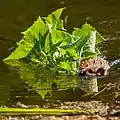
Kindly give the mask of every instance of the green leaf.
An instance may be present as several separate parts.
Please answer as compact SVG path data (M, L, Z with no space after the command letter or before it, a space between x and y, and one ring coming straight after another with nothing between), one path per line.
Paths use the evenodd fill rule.
M52 27L52 28L56 27L58 21L59 22L60 22L59 19L62 13L62 11L66 8L61 8L53 12L49 15L47 16L49 17L44 17L45 22L49 25L49 29L50 28ZM58 24L58 26L59 26L59 25Z
M70 63L66 61L67 62L60 62L59 67L63 69L69 70L70 68Z
M66 31L65 27L64 29L64 24L63 20L59 20L57 23L57 28L58 30L62 30Z
M39 17L29 29L24 32L23 31L24 36L22 40L18 43L18 46L15 50L10 56L5 59L6 60L14 59L18 59L25 58L30 52L33 48L36 43L36 41L39 41L41 44L41 37L45 35L48 29L47 25L43 22L41 18ZM41 46L42 48L42 45Z
M79 55L75 52L77 51L73 48L70 48L66 49L66 50L70 56L71 56L75 59L79 58L77 56Z
M72 43L74 40L72 35L67 32L60 30L53 30L51 34L52 36L52 40L54 44L62 41L62 45L64 45L64 41L66 43Z
M75 29L72 33L72 35L82 37L82 36L86 36L90 33L89 32L94 30L94 28L88 24L86 22L82 27L81 29L77 28L73 28Z
M84 49L89 49L87 51L91 52L91 53L95 53L96 31L91 31L90 34L89 33L88 39L84 47ZM86 51L86 50L85 50Z
M90 25L86 23L82 26L82 28L81 29L77 28L74 28L74 32L73 30L72 35L81 37L84 36L84 37L88 36L89 32L94 31L96 31L96 44L97 44L105 40L95 28Z
M45 41L45 48L44 49L45 53L48 53L49 52L51 47L50 42L51 42L50 39L51 41L51 36L49 32L48 34Z
M91 31L89 35L84 39L87 39L83 41L85 41L83 47L82 45L82 49L80 50L82 50L81 55L81 59L85 59L94 57L99 54L98 51L97 52L95 47L96 39L96 31ZM79 49L79 48L78 47L78 49Z
M60 49L61 56L62 54L64 56L66 54L66 50L65 50L61 48Z
M100 35L100 34L97 30L96 32L96 44L98 44L104 41L106 40Z

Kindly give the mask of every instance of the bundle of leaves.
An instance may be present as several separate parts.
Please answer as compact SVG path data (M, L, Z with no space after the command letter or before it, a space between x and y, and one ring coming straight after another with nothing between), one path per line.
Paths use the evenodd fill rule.
M64 23L62 19L60 17L64 8L59 8L61 9L56 10L46 17L41 18L39 15L39 17L34 23L31 27L30 27L24 32L21 33L24 35L21 41L17 44L17 48L5 59L3 60L24 60L26 59L30 61L28 62L37 63L37 65L38 65L59 71L72 73L76 73L77 72L80 65L80 61L92 58L94 58L100 54L100 52L96 46L104 40L104 38L99 34L97 30L88 24L86 23L80 28L76 28L71 32L73 33L68 33L66 29L64 27Z

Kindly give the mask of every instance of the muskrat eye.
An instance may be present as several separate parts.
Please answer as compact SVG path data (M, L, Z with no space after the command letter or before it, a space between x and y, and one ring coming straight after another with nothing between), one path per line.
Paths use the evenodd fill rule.
M97 75L102 76L104 75L105 71L103 68L99 68L97 71Z
M91 73L95 73L93 70L89 69L88 72Z

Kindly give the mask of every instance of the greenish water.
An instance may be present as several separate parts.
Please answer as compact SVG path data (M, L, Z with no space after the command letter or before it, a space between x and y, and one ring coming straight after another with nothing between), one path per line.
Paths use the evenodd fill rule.
M110 61L114 60L119 59L120 55L120 25L120 17L119 13L120 9L119 7L120 1L118 0L112 1L114 0L102 0L98 1L94 0L88 1L90 0L50 0L52 1L44 0L44 2L41 0L36 0L32 1L24 0L5 0L0 2L0 58L1 60L7 56L13 51L12 47L14 47L16 42L20 40L22 37L20 33L30 26L33 22L39 15L46 16L53 11L61 7L67 6L67 8L63 14L68 16L67 28L70 32L74 26L79 27L86 21L96 28L106 39L106 41L100 47L106 57ZM107 77L96 80L91 81L82 81L76 76L60 76L50 72L51 73L42 70L31 67L22 63L22 67L16 65L13 69L9 67L4 63L0 62L0 105L13 104L19 101L28 104L40 104L40 100L41 100L43 96L47 99L60 100L80 100L84 98L81 96L89 92L97 92L101 90L104 86L115 82L120 80L118 78L120 74L119 69L120 65L119 64L114 67L110 70L110 74ZM101 95L103 99L109 99L111 91L107 91ZM107 95L109 97L103 97ZM101 99L99 96L97 99ZM90 99L86 97L85 99Z

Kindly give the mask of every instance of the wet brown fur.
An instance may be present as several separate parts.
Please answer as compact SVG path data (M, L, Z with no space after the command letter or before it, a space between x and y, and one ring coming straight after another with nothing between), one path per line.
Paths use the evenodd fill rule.
M104 76L108 74L108 69L110 68L108 62L108 61L103 58L97 57L98 58L94 58L81 61L80 65L80 69L79 72L80 70L79 75L82 76L86 75L91 76Z

